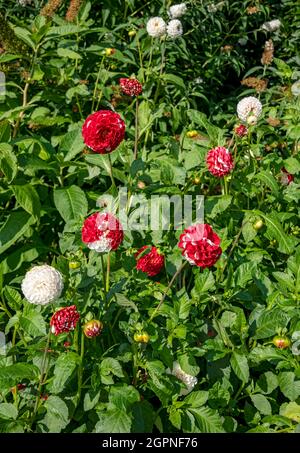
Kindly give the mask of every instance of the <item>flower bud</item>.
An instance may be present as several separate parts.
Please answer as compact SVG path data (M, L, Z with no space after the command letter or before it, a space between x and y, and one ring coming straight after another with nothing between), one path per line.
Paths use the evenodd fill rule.
M281 349L285 349L291 346L291 341L286 337L277 336L273 338L273 343L277 348Z
M116 51L114 48L106 48L104 52L106 56L110 56L114 54Z
M196 176L193 181L193 182L195 185L199 185L201 181L199 177L197 176Z
M78 269L80 266L80 262L75 260L73 260L69 262L69 269Z
M198 134L199 133L195 130L190 130L192 131L189 131L186 133L187 137L191 138L195 138Z
M150 337L148 333L144 331L143 332L137 333L134 334L134 341L136 341L138 343L148 343L150 339Z
M101 333L103 329L103 324L101 321L93 319L94 320L89 321L84 325L83 330L86 337L91 338L95 337L101 334Z
M135 36L136 34L136 30L131 30L128 32L128 36L131 37Z
M247 124L251 125L255 125L256 124L258 119L257 116L253 115L250 115L247 119Z
M257 220L253 226L255 230L259 230L263 227L264 223L263 220L259 219L260 220Z

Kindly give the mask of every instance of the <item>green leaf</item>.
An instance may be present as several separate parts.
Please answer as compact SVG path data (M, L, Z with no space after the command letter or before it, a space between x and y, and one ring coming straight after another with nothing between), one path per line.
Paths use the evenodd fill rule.
M44 406L47 410L46 416L42 419L40 423L42 423L46 425L50 433L59 433L67 426L69 422L68 417L68 408L66 404L62 399L57 396L50 395L46 402L45 402Z
M88 204L85 193L77 186L73 185L67 188L62 188L54 190L54 202L56 207L64 221L67 222L71 220L78 220L87 215L88 208Z
M67 385L72 375L80 361L80 357L74 352L68 352L60 355L57 360L55 364L54 373L54 378L51 384L51 393L57 394L63 391Z
M271 310L263 310L260 315L255 321L256 327L254 338L259 339L267 338L275 334L279 328L285 327L289 319L289 315L280 309L275 308Z
M281 225L277 219L274 214L270 214L266 215L260 211L254 211L258 215L265 219L267 225L268 231L273 238L279 243L277 248L279 252L291 255L294 249L295 243L294 238L289 237L284 231Z
M33 380L37 380L39 373L39 369L35 366L31 364L25 363L19 363L5 367L0 367L0 391L4 391L8 390L24 380L25 379Z
M4 174L6 178L8 183L11 183L12 181L15 177L17 173L18 169L17 163L17 159L15 155L12 150L12 147L8 144L4 143L0 143L0 168L1 170Z
M194 391L188 395L184 398L184 402L190 406L190 407L195 408L202 406L207 402L208 396L208 391Z
M61 57L65 58L76 59L74 60L80 59L82 58L80 54L70 49L64 48L58 48L57 50L57 54Z
M274 194L277 197L279 193L279 188L277 182L271 173L267 171L260 171L260 173L256 174L255 177L256 178L263 182L271 191L273 195Z
M41 209L39 197L34 187L28 183L24 185L16 185L12 186L12 189L17 201L22 208L27 212L36 218L39 218L40 214L40 207Z
M281 372L278 376L278 380L280 389L283 394L290 400L293 401L297 399L300 395L300 380L296 381L295 380L295 374L292 372Z
M256 395L251 395L250 397L254 405L262 414L266 415L270 415L272 414L272 410L271 406L269 402L265 396L261 394L254 394Z
M134 433L151 433L153 428L153 424L155 417L155 413L152 406L148 401L144 400L133 404L132 408L132 412L133 418L131 431Z
M281 415L290 419L298 423L300 423L300 405L295 402L292 402L288 403L284 403L280 408L280 415Z
M161 78L166 81L168 82L172 82L170 83L177 86L180 88L185 92L186 90L186 85L182 78L177 76L173 74L163 74Z
M119 362L115 359L110 357L103 359L101 363L100 364L100 372L101 380L103 384L112 384L113 382L110 375L113 375L119 377L124 377L123 371L121 366Z
M256 346L256 347L252 349L248 357L249 360L255 364L258 364L264 361L273 360L282 360L285 358L284 353L283 351L280 351L271 346Z
M190 354L186 353L187 354L179 355L178 357L178 361L180 365L180 366L184 372L190 375L195 376L199 373L200 369L196 362L194 357Z
M254 262L245 262L240 265L235 272L234 275L235 286L242 287L240 288L245 288L248 282L253 280L253 274L257 267L257 264Z
M276 375L270 371L268 371L263 374L261 374L256 384L255 390L259 390L261 393L268 394L272 393L278 386L278 379Z
M10 138L10 129L11 131L10 123L6 120L1 122L0 123L0 151L1 149L1 145L6 145L5 141L6 142L8 142ZM1 153L2 155L2 150ZM0 58L1 60L1 56Z
M20 39L30 47L34 50L35 48L35 44L33 40L31 38L31 33L27 30L24 28L18 27L14 27L14 32L19 39Z
M13 310L17 311L21 307L22 303L22 298L18 291L11 287L7 285L5 287L3 292L8 304Z
M8 217L6 221L0 230L0 254L6 250L20 238L35 221L34 217L24 211L13 211Z
M288 172L292 174L296 174L300 172L300 164L299 160L293 157L289 157L283 161L284 167Z
M129 433L131 429L131 425L132 421L130 416L124 411L117 409L111 409L104 413L98 413L99 417L99 421L97 423L95 427L95 433Z
M245 355L234 351L231 356L230 363L234 372L236 375L242 382L247 383L249 379L249 368L247 358Z
M71 131L66 134L61 142L59 147L59 151L63 152L65 154L64 161L70 161L80 153L83 151L85 145L84 144L80 128L79 130L75 130Z
M196 408L192 408L187 411L187 413L190 413L193 417L195 421L194 429L190 432L198 433L196 432L203 433L223 433L224 431L222 424L222 421L217 411L215 411L207 407L200 407Z
M211 218L215 218L218 214L222 213L231 205L232 201L232 196L228 195L225 195L221 196L217 196L209 197L205 198L205 214L211 217Z
M133 386L129 385L119 384L121 385L115 385L110 388L109 398L109 402L116 406L119 410L123 410L128 412L130 406L136 402L140 401L140 397L139 393Z
M32 310L24 316L23 314L20 318L20 325L22 328L26 333L34 338L40 336L46 335L46 324L42 315L39 313L33 310Z
M138 308L137 308L136 304L127 298L123 294L119 293L115 293L116 298L116 302L119 306L127 308L131 308L136 312L138 312Z
M1 403L0 406L0 418L3 419L16 419L18 415L18 411L16 407L13 404L9 403Z

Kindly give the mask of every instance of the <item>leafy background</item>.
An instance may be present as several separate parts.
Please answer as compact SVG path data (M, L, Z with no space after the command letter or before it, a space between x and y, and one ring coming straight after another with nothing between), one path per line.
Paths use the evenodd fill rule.
M0 69L6 74L6 94L0 102L0 165L1 173L0 250L1 300L0 327L6 337L6 354L0 355L0 431L12 432L299 432L300 419L300 379L299 356L290 348L279 350L271 341L278 333L296 341L299 324L300 257L298 215L299 189L299 58L298 51L300 11L295 1L215 1L216 11L211 13L211 1L188 1L188 13L182 18L184 35L176 41L151 40L144 26L151 16L161 15L167 20L168 1L84 1L74 22L64 20L69 2L64 2L50 20L38 14L45 3L35 0L24 8L15 0L0 1L1 15L8 19L0 24ZM205 196L205 219L222 238L222 256L213 269L185 268L156 316L149 321L167 286L182 260L177 244L180 231L127 232L122 248L111 254L110 285L106 296L102 279L101 258L83 246L80 233L84 218L98 209L96 203L101 194L116 194L116 187L111 181L107 156L92 154L84 147L80 128L88 114L100 108L114 108L126 121L126 139L112 155L113 177L117 186L127 186L129 195L189 194ZM28 268L39 263L52 264L64 275L65 291L53 307L34 307L24 299L19 286ZM210 147L228 144L234 149L237 164L228 182L228 190L206 170L205 156ZM237 102L246 95L258 96L263 104L263 116L246 139L233 136ZM54 309L75 303L81 313L81 324L74 333L61 335L47 344L48 324ZM152 280L135 270L134 252L144 244L156 244L166 255L165 271ZM139 106L139 136L138 159L133 161L135 102L119 92L118 79L135 75L144 86ZM167 371L177 359L184 371L198 378L198 385L187 397L178 396L184 385ZM94 340L85 340L81 326L94 316L104 322L103 334ZM268 80L267 88L259 93L239 82L249 76ZM261 65L264 42L272 37L275 55L271 65ZM279 18L283 26L272 34L260 29L263 21ZM284 166L295 178L288 187L280 183L280 169ZM151 339L146 345L134 342L134 334L146 329ZM258 218L264 220L261 230L253 228ZM258 7L257 13L249 14L248 7ZM195 137L186 136L190 130L198 131Z

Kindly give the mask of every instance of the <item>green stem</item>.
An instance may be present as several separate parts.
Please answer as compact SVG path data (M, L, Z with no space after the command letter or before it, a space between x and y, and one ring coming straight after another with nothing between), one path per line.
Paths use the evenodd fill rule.
M41 372L40 377L35 404L33 411L33 412L30 423L30 429L34 421L35 416L37 412L40 400L41 390L43 384L45 372L46 363L47 355L50 343L51 331L51 329L49 329L48 335L43 357L41 367Z
M81 337L80 356L80 361L78 369L78 404L80 403L81 393L82 388L83 372L83 367L84 349L85 334L81 331Z
M173 284L178 275L179 275L187 264L187 262L184 262L179 268L174 275L170 281L163 295L162 299L156 308L153 312L149 320L149 324L150 323L157 313L162 305L166 297L169 290Z
M92 102L92 108L91 113L94 112L94 108L96 99L97 88L100 77L101 69L102 71L103 63L105 58L105 54L102 58L98 72L94 89L93 93Z
M109 175L111 180L112 186L116 187L116 186L113 175L112 164L110 153L108 154L109 166Z
M108 252L107 259L107 263L106 280L106 293L110 292L109 291L110 283L110 252Z
M103 289L105 298L105 303L106 305L107 297L106 285L105 270L103 254L100 254L102 270L103 285Z
M134 160L138 159L137 158L138 148L139 132L138 115L139 104L138 101L138 97L136 97L136 105L135 122L135 134L134 151Z

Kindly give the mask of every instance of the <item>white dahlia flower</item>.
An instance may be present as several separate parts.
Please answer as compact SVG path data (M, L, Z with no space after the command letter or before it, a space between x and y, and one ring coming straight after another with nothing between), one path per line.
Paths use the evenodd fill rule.
M275 19L264 23L261 28L266 31L273 32L279 29L281 25L281 21L277 19Z
M183 30L181 22L177 19L174 19L170 21L167 26L167 34L170 38L175 39L181 36L183 32Z
M181 4L177 4L170 7L169 11L169 15L172 19L176 19L182 16L186 13L187 9L187 7L185 3L179 3Z
M148 20L146 28L148 33L151 37L158 38L164 35L166 31L166 24L164 20L160 17L154 17Z
M262 112L262 105L260 101L256 98L252 96L251 96L243 98L241 101L240 100L237 106L237 113L240 120L244 122L250 122L250 124L255 124Z
M168 368L167 372L171 374L181 381L185 384L186 388L181 390L180 395L186 395L192 391L196 384L197 384L198 380L197 378L188 374L184 372L177 361L176 361L174 362L173 363L173 368L171 372Z
M38 305L45 305L59 298L63 289L63 285L62 274L54 268L48 265L42 265L34 267L26 273L25 277L22 282L21 287L23 293L25 297L30 303Z
M27 5L31 4L32 0L18 0L18 2L22 7L26 7Z

